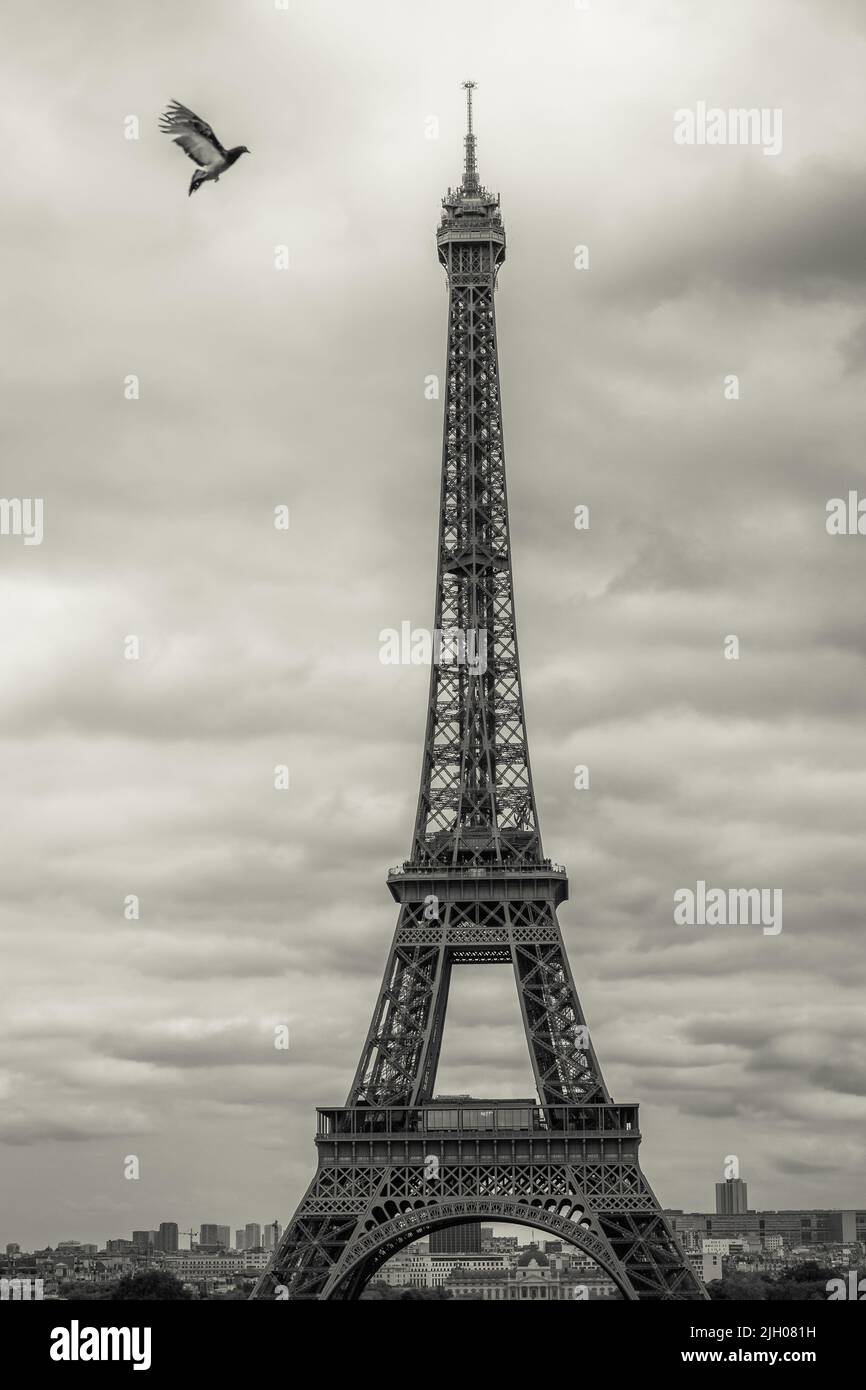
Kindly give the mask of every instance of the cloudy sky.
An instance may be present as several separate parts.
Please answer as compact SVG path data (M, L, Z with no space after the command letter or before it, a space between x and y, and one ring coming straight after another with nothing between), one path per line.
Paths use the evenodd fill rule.
M610 1090L642 1105L643 1165L663 1204L706 1210L726 1155L738 1155L753 1206L866 1205L861 1153L866 1101L861 904L866 886L866 538L827 536L826 500L866 486L863 447L866 352L866 16L858 0L593 0L590 14L569 0L356 0L275 7L273 0L91 0L85 7L11 4L2 59L5 220L3 495L44 498L44 543L0 537L3 973L0 1084L1 1241L101 1240L160 1223L286 1221L314 1169L314 1106L344 1103L396 920L383 874L407 854L420 764L427 671L379 663L379 630L432 621L441 404L424 399L424 377L443 370L446 294L433 239L441 195L460 175L463 77L476 78L479 173L500 194L510 245L498 296L502 383L525 696L545 849L571 871L561 926ZM438 1089L502 1096L531 1094L530 1065L507 970L457 978ZM783 932L674 926L673 890L696 883L783 888ZM673 111L699 103L783 109L783 148L678 146ZM223 140L252 150L221 182L186 197L192 166L156 127L171 97L203 113ZM290 791L274 791L274 765L290 766ZM573 789L575 764L590 766L591 790ZM273 507L291 507L290 531L274 530ZM590 506L590 531L573 529L576 504ZM288 1053L272 1046L277 1023L290 1026ZM726 635L740 637L740 661L724 660ZM140 637L141 660L124 660L126 636ZM140 921L123 918L128 894L140 896ZM575 270L574 246L590 247L590 269ZM140 1180L124 1179L125 1156L139 1157ZM724 399L727 375L739 376L739 400ZM127 375L139 377L140 399L124 399Z

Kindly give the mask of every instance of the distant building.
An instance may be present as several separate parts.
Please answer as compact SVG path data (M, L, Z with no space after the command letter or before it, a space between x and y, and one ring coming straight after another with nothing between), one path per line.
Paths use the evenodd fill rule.
M445 1286L454 1271L460 1269L479 1275L505 1272L507 1265L505 1255L477 1254L431 1255L417 1252L417 1248L413 1246L392 1257L377 1274L376 1279L393 1287L414 1287L437 1288Z
M173 1257L164 1267L182 1281L187 1280L224 1278L250 1271L251 1277L267 1267L269 1257L265 1253L243 1252L219 1255L196 1252L184 1252Z
M729 1239L751 1237L761 1249L790 1249L801 1246L831 1246L866 1243L866 1209L796 1209L787 1211L753 1210L730 1214L708 1213L672 1213L670 1218L677 1234L689 1248L696 1248L696 1241L706 1238Z
M672 1225L676 1232L685 1252L688 1254L696 1252L700 1255L703 1236L700 1230L686 1228L682 1225L677 1226L672 1220Z
M450 1226L431 1232L429 1248L431 1255L444 1254L473 1254L482 1252L481 1226L477 1223L467 1223Z
M235 1230L235 1241L234 1246L235 1250L242 1251L246 1249L245 1232L241 1227Z
M703 1278L703 1258L701 1249L685 1249L687 1262L699 1278Z
M213 1223L203 1223L200 1229L199 1236L199 1245L206 1246L229 1248L231 1239L230 1227Z
M747 1185L741 1178L731 1178L715 1184L716 1202L716 1214L721 1215L727 1215L743 1213L748 1210Z
M547 1255L534 1244L518 1252L451 1254L427 1254L420 1251L417 1243L394 1256L381 1268L373 1280L397 1288L425 1288L446 1290L453 1299L546 1301L615 1299L620 1297L614 1281L590 1260L568 1250Z
M444 1286L454 1272L458 1270L479 1275L495 1272L501 1272L507 1268L506 1256L500 1254L478 1252L472 1253L438 1255L432 1254L427 1257L430 1262L431 1284L434 1288Z
M247 1223L244 1229L244 1248L248 1250L262 1245L261 1234L261 1225L258 1223Z
M146 1255L152 1253L156 1248L156 1244L158 1237L158 1233L151 1230L135 1230L132 1235L132 1242L134 1250L138 1253Z
M732 1246L738 1243L728 1239L715 1238L705 1239L702 1243L702 1253L715 1253L727 1256L731 1251Z
M702 1240L700 1261L691 1258L691 1263L702 1278L705 1284L714 1280L718 1280L724 1277L724 1262L731 1254L732 1250L742 1251L742 1245L730 1239L710 1238Z
M278 1220L264 1225L262 1233L262 1245L265 1250L274 1250L279 1243L282 1232L282 1227Z
M412 1253L410 1248L393 1257L379 1271L374 1277L374 1282L384 1283L392 1287L405 1288L429 1288L433 1286L431 1257L427 1254Z
M177 1223L169 1222L162 1222L159 1227L157 1248L164 1253L168 1254L177 1252L178 1248L178 1227Z
M455 1300L466 1299L490 1301L593 1301L622 1298L612 1279L596 1267L590 1271L564 1265L555 1267L547 1255L534 1244L523 1250L511 1267L486 1270L464 1265L456 1265L443 1286Z

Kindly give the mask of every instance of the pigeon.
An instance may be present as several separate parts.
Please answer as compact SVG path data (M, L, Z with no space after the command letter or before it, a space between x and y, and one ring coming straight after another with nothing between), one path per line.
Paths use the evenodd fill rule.
M175 141L194 162L200 166L193 174L189 189L189 196L208 180L218 181L221 174L234 164L242 154L250 152L246 146L241 146L225 149L214 133L212 127L188 108L173 100L160 119L159 129L164 133L172 135Z

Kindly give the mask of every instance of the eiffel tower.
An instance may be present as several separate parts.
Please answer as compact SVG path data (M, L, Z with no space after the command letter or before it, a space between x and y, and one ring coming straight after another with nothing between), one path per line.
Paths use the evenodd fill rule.
M515 621L493 292L507 244L498 199L478 181L471 84L466 82L467 129L462 183L445 196L436 245L450 290L434 653L419 798L410 856L386 881L399 909L397 927L367 1038L344 1109L319 1109L315 1176L251 1298L354 1300L384 1261L411 1242L447 1225L480 1221L532 1226L575 1247L607 1272L625 1300L707 1298L638 1164L638 1106L611 1101L576 993L555 910L568 894L566 872L543 855L528 753ZM538 1094L527 1101L436 1097L434 1091L452 967L495 963L512 965Z

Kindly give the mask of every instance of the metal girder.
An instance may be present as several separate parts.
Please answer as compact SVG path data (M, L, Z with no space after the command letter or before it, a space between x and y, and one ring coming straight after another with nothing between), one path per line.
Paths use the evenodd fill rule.
M510 963L513 967L539 1098L545 1103L566 1103L609 1099L575 990L555 914L550 902L495 901L446 902L438 920L427 920L425 902L404 904L361 1062L347 1103L379 1106L416 1105L432 1099L443 1028L451 970L454 964Z
M312 1188L283 1239L270 1270L263 1275L253 1295L258 1298L285 1298L293 1301L355 1298L380 1265L406 1245L448 1225L476 1219L533 1226L576 1247L609 1274L626 1300L693 1300L705 1297L703 1287L687 1262L638 1166L629 1164L584 1167L498 1163L443 1167L433 1184L422 1166L393 1165L377 1171L364 1196L356 1193L357 1176L344 1170L319 1172L324 1191L318 1201ZM346 1199L338 1195L348 1188L354 1194Z

